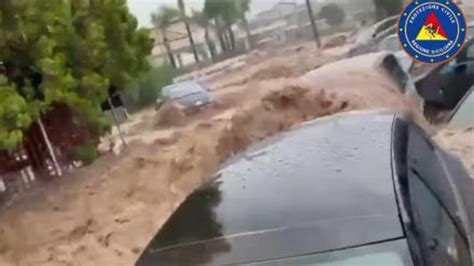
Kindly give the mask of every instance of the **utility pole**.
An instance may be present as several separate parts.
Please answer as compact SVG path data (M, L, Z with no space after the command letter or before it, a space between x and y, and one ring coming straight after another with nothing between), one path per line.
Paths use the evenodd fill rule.
M124 146L124 148L127 148L127 143L124 137L120 127L120 121L119 121L115 112L114 106L110 98L111 97L107 97L107 101L111 109L110 108L112 116L112 117L114 121L116 127L120 138Z
M45 142L49 153L52 160L53 165L55 169L55 171L58 176L62 176L62 171L61 167L60 167L55 153L53 147L49 138L46 130L42 121L41 117L40 115L37 119L38 124L43 138Z
M310 0L306 0L306 2L308 13L311 23L312 29L316 43L318 48L321 48L321 43L319 35L315 21L311 4Z

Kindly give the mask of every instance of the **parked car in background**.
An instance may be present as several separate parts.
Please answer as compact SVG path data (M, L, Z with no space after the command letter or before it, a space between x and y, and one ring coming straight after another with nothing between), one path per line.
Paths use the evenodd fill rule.
M382 53L384 55L380 65L381 68L387 72L393 81L397 83L402 93L404 93L420 111L423 111L424 102L416 90L415 84L410 72L413 66L413 61L402 51L394 53Z
M382 52L384 51L393 53L397 58L400 63L400 64L410 77L414 68L418 66L417 65L415 61L404 51L400 45L400 41L397 34L393 34L386 37L380 42L378 46L378 50Z
M161 94L161 98L157 99L156 106L158 110L162 104L166 102L172 102L176 104L186 112L193 112L205 106L216 103L216 99L212 92L202 83L195 81L186 81L166 86L162 89Z
M375 112L352 112L311 121L287 133L255 145L243 154L231 159L217 174L215 178L192 193L171 216L148 245L137 262L136 266L175 265L398 265L443 265L472 266L474 215L474 201L471 180L460 162L439 148L414 124L395 114Z
M452 127L458 127L456 128L465 127L474 127L474 85L466 94L456 107L452 113L448 121L448 125Z
M396 25L398 20L398 16L393 16L378 22L366 29L361 31L357 36L352 48L349 52L350 57L372 52L378 51L378 44L385 38L397 32L396 29Z
M416 80L416 88L418 92L425 101L425 110L432 112L443 110L451 110L456 106L466 93L474 84L474 39L470 39L464 46L454 59L446 63L438 65L432 70L427 73Z

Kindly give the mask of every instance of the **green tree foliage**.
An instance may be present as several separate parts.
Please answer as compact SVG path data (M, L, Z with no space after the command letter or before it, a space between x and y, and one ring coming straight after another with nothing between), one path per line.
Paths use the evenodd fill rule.
M5 150L12 152L17 149L18 145L22 140L23 136L23 130L27 128L30 125L31 121L32 110L28 108L26 100L18 94L14 86L9 85L4 77L0 77L0 150Z
M75 148L74 153L75 157L86 165L90 165L91 164L97 159L98 155L97 149L95 144L87 143L84 144Z
M345 19L345 13L343 9L341 7L336 4L329 4L322 7L320 12L320 16L325 19L330 26L335 26L339 25L343 23Z
M235 49L235 38L231 26L236 23L240 21L243 23L246 28L249 39L251 42L250 36L250 32L248 28L248 23L246 19L246 14L249 10L250 6L250 0L205 0L203 12L210 18L214 19L216 22L216 26L221 43L221 45L224 51L229 50Z
M390 1L384 0L373 0L376 10L376 15L378 20L382 19L386 17L397 15L400 13L403 5L403 1L401 0L388 0Z
M243 27L246 32L250 48L253 48L254 44L251 34L251 33L248 21L246 15L250 10L250 0L236 0L238 16L241 22Z
M139 109L148 106L156 101L156 99L160 97L160 92L163 87L172 83L173 73L173 69L168 65L164 65L152 68L148 71L140 75L134 82L130 83L130 87L125 92L126 101L128 101L130 106Z
M129 12L125 0L0 0L0 60L5 63L7 82L1 87L1 91L9 91L10 97L17 99L19 111L26 104L25 110L21 113L29 119L22 118L21 129L26 128L30 122L34 120L38 114L53 103L57 102L67 104L93 124L97 122L100 111L100 103L106 99L108 90L111 86L122 89L129 80L148 67L146 59L153 45L147 30L137 28L137 21ZM21 139L18 132L2 121L0 121L0 131L15 135L15 144L5 144L4 138L0 138L0 147L18 145ZM0 100L0 110L5 110L5 102L3 96Z
M223 10L225 7L225 1L211 0L205 0L204 5L204 7L202 13L206 14L206 16L210 19L214 21L214 24L216 28L216 31L222 51L225 52L228 50L228 46L229 46L224 37L224 32L222 22L222 16Z

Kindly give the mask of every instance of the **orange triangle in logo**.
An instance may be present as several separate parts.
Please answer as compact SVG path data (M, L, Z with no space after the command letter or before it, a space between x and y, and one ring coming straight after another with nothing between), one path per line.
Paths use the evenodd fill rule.
M444 41L448 40L444 30L438 20L434 12L431 12L428 17L416 38L417 41Z

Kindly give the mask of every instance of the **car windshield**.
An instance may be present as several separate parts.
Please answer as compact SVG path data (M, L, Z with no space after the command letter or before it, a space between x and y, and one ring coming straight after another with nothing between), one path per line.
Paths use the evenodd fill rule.
M303 256L293 258L270 261L254 264L257 265L301 265L324 266L351 266L358 265L362 266L369 265L400 266L404 266L413 265L406 240L403 239L393 241L347 249Z
M357 43L364 43L369 41L373 38L377 36L377 35L386 30L395 24L397 20L397 16L393 16L395 17L390 17L381 21L378 22L366 29L361 32L358 36L356 40Z
M173 99L181 98L188 95L203 92L203 90L199 85L199 84L191 82L186 82L188 83L183 83L174 85L163 89L163 96Z
M470 89L470 90L459 104L458 106L453 113L453 114L449 122L449 125L453 127L462 127L473 126L474 124L474 87Z

